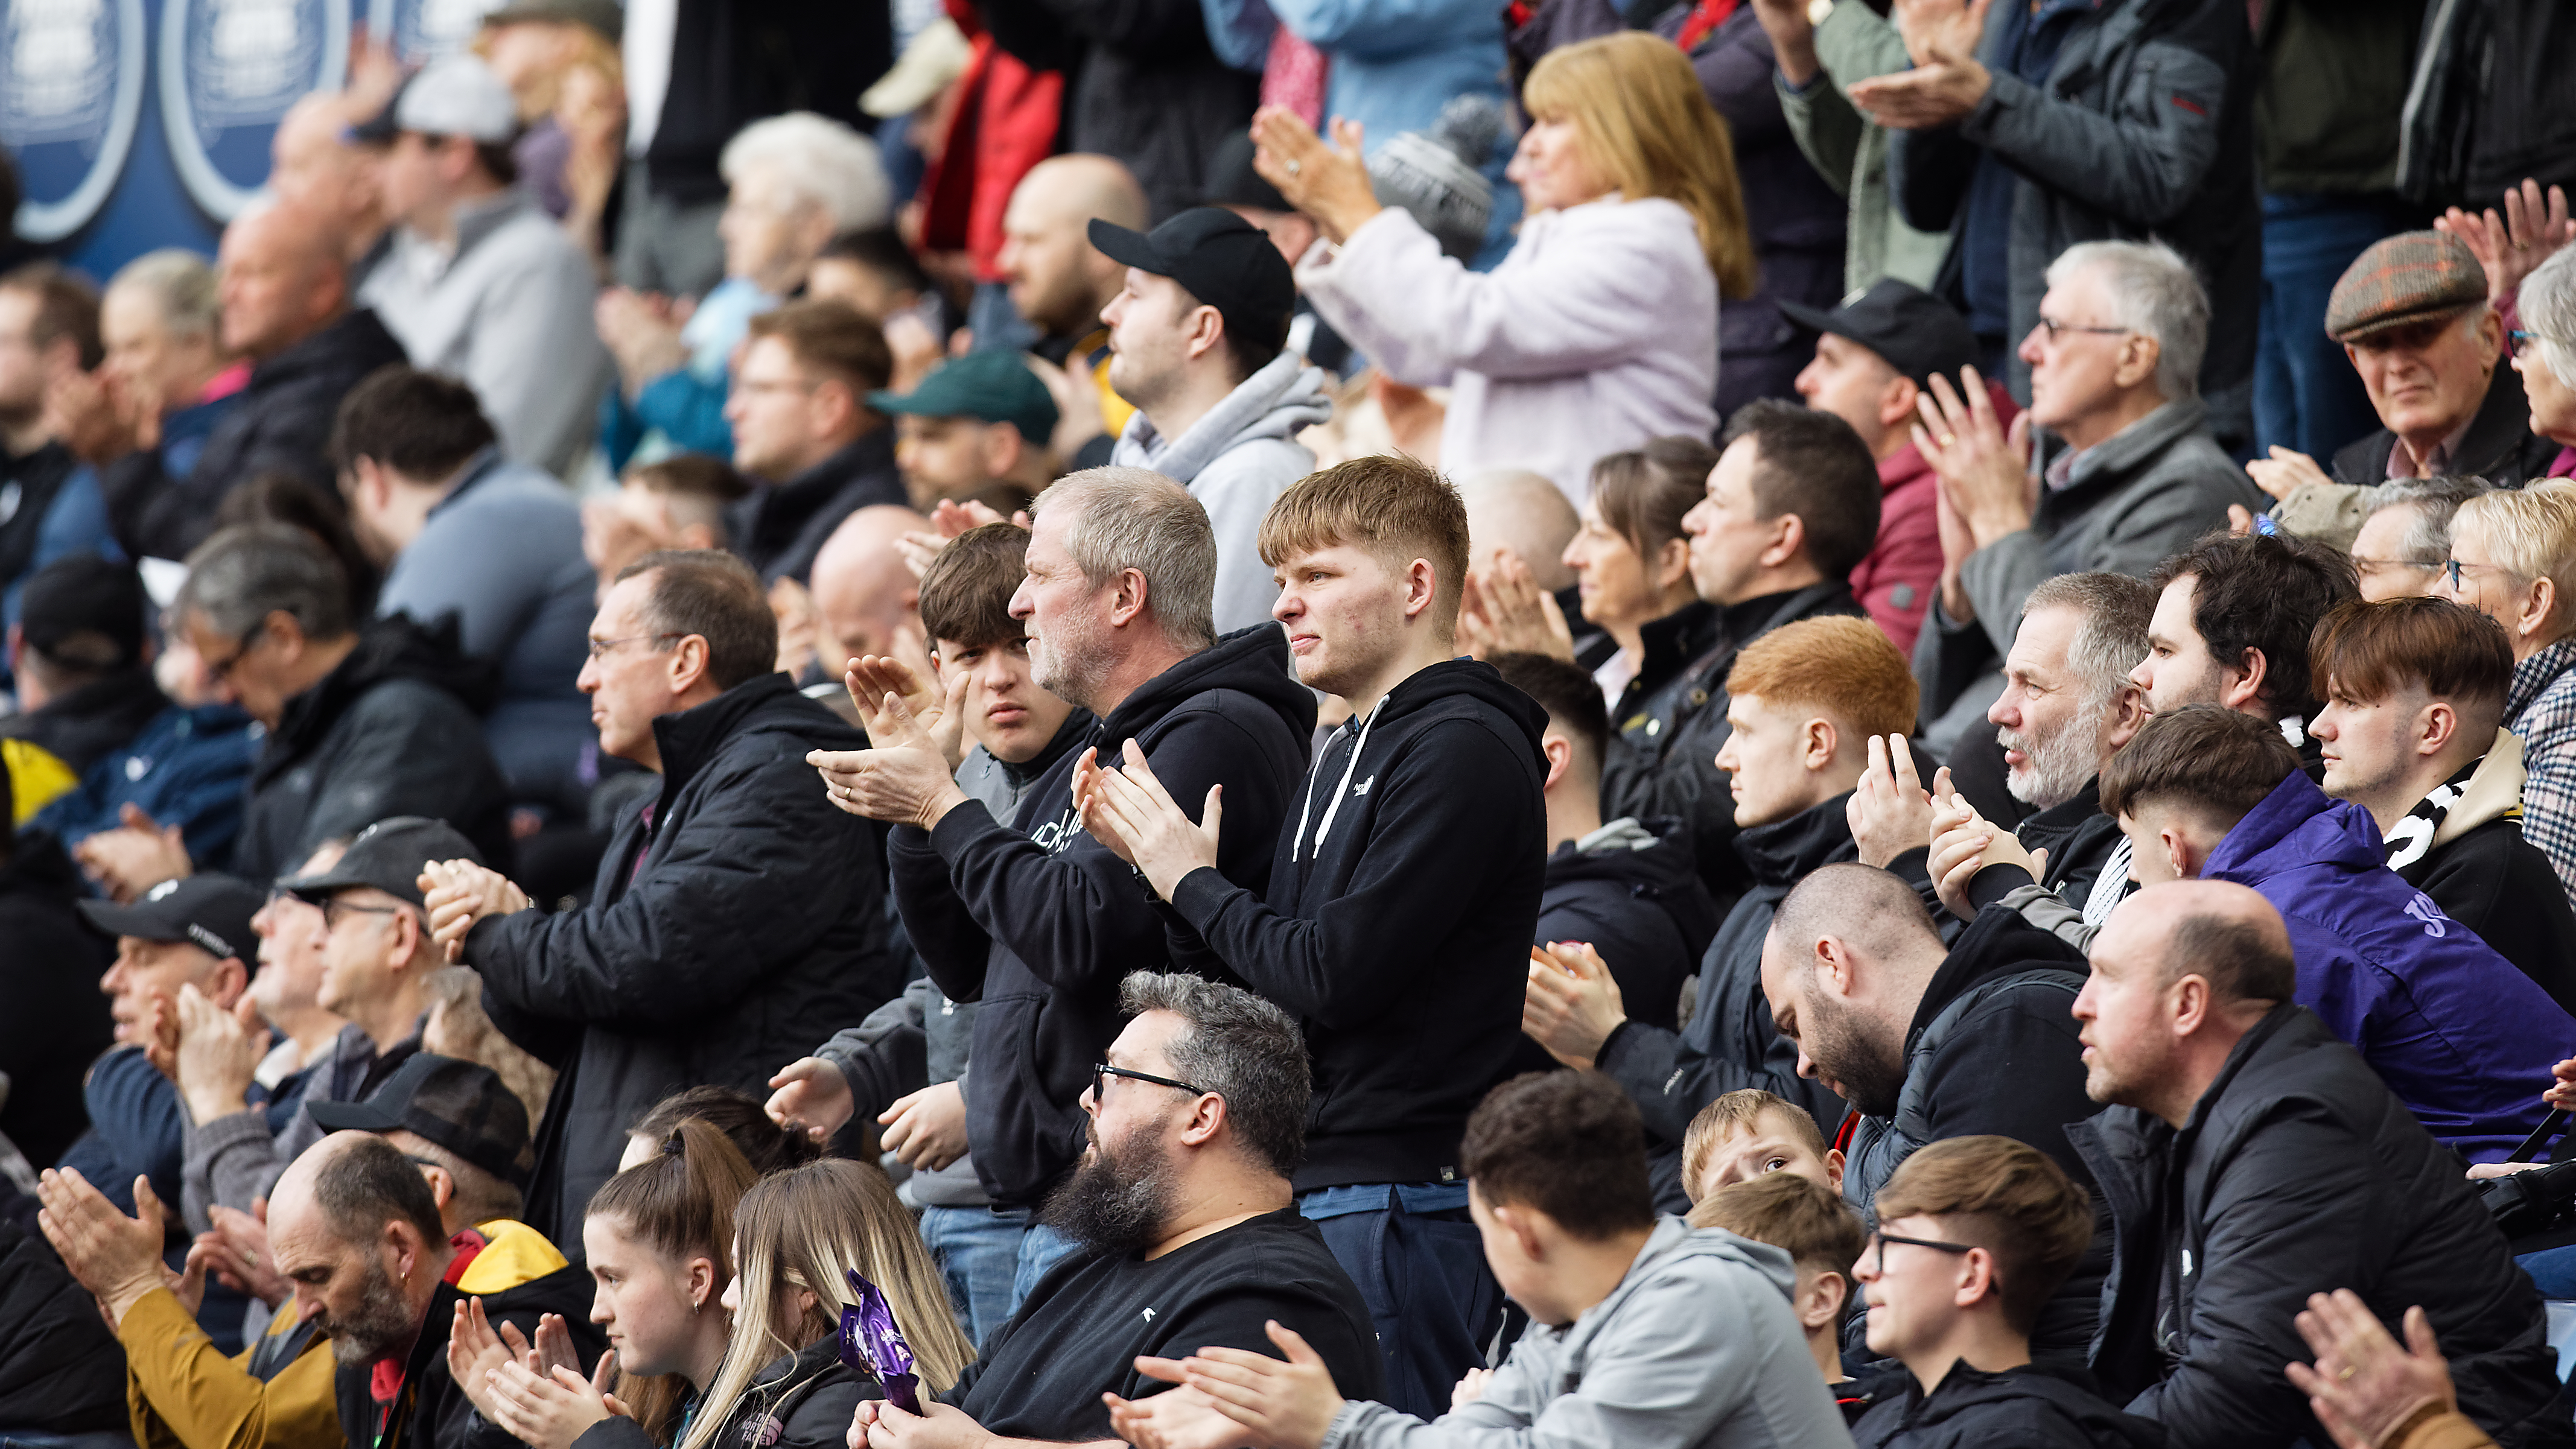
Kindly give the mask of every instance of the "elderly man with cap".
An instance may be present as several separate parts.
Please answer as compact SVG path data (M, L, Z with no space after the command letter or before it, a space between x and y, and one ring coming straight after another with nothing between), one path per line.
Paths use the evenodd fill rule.
M1048 390L1018 353L990 350L951 359L934 368L910 393L870 392L868 406L898 420L897 460L914 508L928 511L941 499L981 500L1005 515L1015 511L988 495L1014 488L1034 497L1059 474L1049 443L1061 414Z
M2374 244L2356 259L2330 293L2325 327L2356 368L2383 427L2335 452L2328 469L2306 455L2278 446L2247 470L2279 504L2274 516L2288 530L2349 547L2369 510L2375 488L2387 480L2469 475L2504 488L2544 476L2558 447L2529 431L2530 409L2519 374L2505 363L2505 323L2488 304L2486 276L2474 253L2456 236L2429 230L2397 234Z
M364 1100L419 1051L427 976L447 963L428 929L419 879L428 861L481 858L461 834L441 821L408 815L380 821L356 835L334 865L281 882L281 888L321 909L310 921L323 962L316 1005L347 1020L326 1059L307 1074L297 1109L274 1114L251 1096L253 1074L268 1045L265 1034L224 1013L184 1008L177 1077L188 1113L183 1205L191 1224L205 1228L215 1205L249 1212L257 1199L268 1196L287 1164L333 1129L320 1114L331 1104Z
M117 956L98 984L109 1000L115 1045L91 1067L81 1092L90 1127L61 1157L61 1165L77 1168L122 1208L133 1207L132 1184L138 1175L150 1176L157 1194L168 1202L179 1199L185 1113L172 1079L182 999L191 992L227 1012L244 996L257 951L252 919L264 903L263 891L248 881L216 873L202 873L156 885L130 904L85 900L79 910L93 927L117 939Z
M376 311L418 367L464 379L489 412L508 456L566 474L592 440L595 406L610 364L592 321L596 281L588 258L531 196L513 186L518 172L509 147L518 133L517 106L507 87L487 65L468 54L437 59L408 80L382 114L357 129L358 138L383 148L381 183L385 212L398 225L391 251L360 288L359 300Z
M1877 542L1849 580L1854 594L1901 650L1910 652L1942 573L1943 557L1936 518L1939 478L1911 440L1920 402L1935 375L1956 379L1978 356L1975 336L1954 308L1903 280L1886 278L1829 310L1782 300L1780 310L1794 322L1818 334L1813 360L1796 375L1795 389L1811 408L1832 413L1852 425L1875 456L1884 493ZM1986 382L2000 422L2008 426L2019 409L1999 380Z
M1144 234L1096 218L1088 225L1091 242L1101 254L1126 267L1124 288L1102 310L1113 354L1107 380L1135 409L1113 451L1112 464L1150 469L1183 484L1208 512L1219 549L1213 615L1220 634L1268 622L1278 590L1256 544L1260 523L1279 493L1315 468L1315 457L1295 435L1331 416L1322 372L1283 347L1297 291L1291 268L1266 234L1235 214L1212 206L1188 210Z

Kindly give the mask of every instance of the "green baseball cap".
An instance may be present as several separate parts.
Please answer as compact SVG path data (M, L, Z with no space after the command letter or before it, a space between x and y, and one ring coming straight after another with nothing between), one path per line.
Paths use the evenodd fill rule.
M871 392L867 403L878 412L932 417L964 417L987 423L1009 422L1030 442L1044 446L1059 421L1060 411L1047 389L1016 351L992 350L969 353L940 363L911 393Z

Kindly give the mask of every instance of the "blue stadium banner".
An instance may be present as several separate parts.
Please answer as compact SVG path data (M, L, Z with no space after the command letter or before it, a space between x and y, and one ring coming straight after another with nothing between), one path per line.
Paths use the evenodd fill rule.
M30 241L50 244L71 236L95 218L118 183L135 140L141 116L148 40L143 0L0 0L0 141L16 156L26 195L17 219L17 234Z
M172 164L188 196L216 222L230 221L257 200L269 169L271 140L278 121L299 97L315 89L337 89L345 76L349 53L349 14L345 0L164 0L158 65L160 105Z

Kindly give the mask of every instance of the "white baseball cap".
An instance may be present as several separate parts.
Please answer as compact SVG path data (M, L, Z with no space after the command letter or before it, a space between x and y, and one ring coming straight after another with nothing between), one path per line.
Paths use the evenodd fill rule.
M506 84L479 57L461 53L434 60L404 82L386 111L352 131L356 140L379 144L390 142L398 131L437 136L462 136L483 144L507 144L519 133L518 106Z

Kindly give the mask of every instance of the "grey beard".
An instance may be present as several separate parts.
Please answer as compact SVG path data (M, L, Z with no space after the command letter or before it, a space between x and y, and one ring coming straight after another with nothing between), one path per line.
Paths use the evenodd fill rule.
M2024 770L2007 774L2007 790L2014 798L2038 809L2048 809L2074 798L2095 772L2089 746L2094 720L2089 716L2070 722L2054 736L2041 741L2013 730L1998 728L1997 740L2005 748L2021 751L2026 759Z
M358 1304L346 1317L334 1318L325 1315L322 1327L330 1334L335 1360L342 1365L362 1365L378 1359L416 1335L423 1327L397 1284L378 1262L371 1260L366 1263Z

